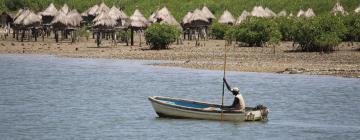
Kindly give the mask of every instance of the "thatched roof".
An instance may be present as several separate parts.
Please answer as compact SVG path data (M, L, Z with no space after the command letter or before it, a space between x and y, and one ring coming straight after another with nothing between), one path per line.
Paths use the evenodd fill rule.
M183 17L182 22L184 24L189 24L190 22L190 18L192 17L192 13L190 12L189 12Z
M300 10L297 15L297 17L301 17L301 16L309 18L310 17L316 16L312 8L308 8L307 11Z
M304 15L305 13L301 8L297 14L297 17L300 17Z
M75 26L80 26L81 21L83 20L81 16L77 10L75 9L73 10L71 10L67 15L67 16L70 20L70 26L77 27Z
M21 25L23 20L29 15L31 11L27 9L28 10L23 10L21 8L16 16L16 20L15 18L14 24Z
M251 14L252 16L257 17L273 17L277 15L273 12L273 11L266 7L265 9L261 6L255 6L252 11Z
M109 16L116 20L117 20L124 18L120 16L123 16L120 14L122 14L120 10L115 6L113 5L108 14L109 14Z
M277 14L277 16L282 17L287 16L287 14L285 10L283 10Z
M360 6L358 7L353 11L356 13L360 13Z
M252 16L250 15L252 14L247 11L245 9L240 16L238 18L236 22L236 25L238 25L242 23L242 21L246 20L248 16Z
M102 2L96 11L95 14L98 15L104 12L107 13L111 10L110 9L104 2Z
M158 11L158 9L150 15L148 19L148 21L152 23L156 22L156 21L155 17Z
M67 14L62 11L60 11L58 15L54 17L53 21L50 23L53 25L59 25L59 24L63 26L67 26L74 27L80 26L80 22L82 21L82 17L81 16L77 11L77 10L73 9L75 10L72 10L68 13Z
M213 14L208 8L209 7L204 6L201 11L202 11L202 12L207 19L216 19L216 18Z
M134 15L130 16L130 26L132 27L143 28L148 26L148 22L147 20L141 13L138 9L136 9L133 14Z
M348 15L348 12L345 11L343 7L340 3L339 1L338 1L333 8L331 12L334 16L335 14L335 16L339 13L343 15Z
M41 22L41 16L36 14L29 10L24 10L17 18L14 22L15 24L20 25L27 26L35 24L40 24Z
M57 9L52 2L43 12L41 12L42 17L43 16L52 16L53 17L57 15L58 14L58 10Z
M208 23L210 18L206 17L204 13L202 11L198 9L196 9L191 15L191 16L188 20L191 22L199 21L206 22Z
M235 24L236 20L235 19L232 15L228 10L225 10L221 16L220 17L218 21L219 23L224 24Z
M65 13L65 14L69 13L70 9L67 4L64 4L62 8L61 7L61 11Z
M315 14L312 8L308 8L308 9L304 14L305 17L311 17L315 16Z
M101 14L96 17L96 20L94 19L95 26L109 27L113 27L117 25L117 21L110 16L109 13L103 12Z
M15 21L22 13L22 12L26 11L22 9L19 9L17 13L15 14L14 19Z
M92 16L96 16L96 11L98 10L99 6L97 5L95 5L91 7L82 13L81 16L86 16L84 17L91 15Z

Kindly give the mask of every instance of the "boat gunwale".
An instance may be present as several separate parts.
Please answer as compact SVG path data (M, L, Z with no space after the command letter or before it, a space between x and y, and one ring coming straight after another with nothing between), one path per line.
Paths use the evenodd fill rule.
M206 110L198 108L194 108L177 105L169 104L159 101L160 100L155 98L162 98L176 101L180 101L197 104L209 105L209 107L215 107L220 108L221 106L222 105L208 103L196 101L184 99L177 98L173 98L160 96L151 96L147 98L152 102L153 102L166 106L174 108L187 110L196 111L211 113L221 113L221 110ZM246 112L241 111L227 110L223 110L223 113L234 114L245 114Z

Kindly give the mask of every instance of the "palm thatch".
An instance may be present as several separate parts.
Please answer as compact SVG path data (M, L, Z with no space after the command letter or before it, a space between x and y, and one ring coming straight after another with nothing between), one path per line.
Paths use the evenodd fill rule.
M67 16L70 20L70 26L75 27L80 26L80 24L83 19L79 13L76 9L74 9L70 11L67 15Z
M96 11L95 14L98 15L105 12L106 13L107 13L111 10L110 9L104 2L102 2Z
M81 16L85 17L88 16L96 16L96 11L98 10L99 6L97 5L95 5L91 7L82 13Z
M315 16L315 14L312 8L308 8L308 9L304 14L305 17L311 17Z
M57 15L58 13L58 11L56 7L55 7L53 3L52 3L42 12L41 13L42 16L49 16L53 17Z
M155 17L157 12L159 11L157 10L151 14L148 19L149 22L151 23L155 23L156 21Z
M17 13L15 14L14 19L16 19L26 10L22 9L19 9Z
M72 10L67 14L62 11L60 11L58 15L54 17L53 21L51 23L53 26L57 28L74 27L80 26L80 22L82 21L82 18L80 14L79 14L76 9Z
M111 17L115 20L119 20L123 19L121 11L120 11L114 4L111 9L109 11L109 13L108 13L110 17Z
M220 17L218 21L219 23L224 24L231 24L231 25L235 24L236 21L232 14L227 10L226 9Z
M331 12L334 16L335 14L335 16L339 13L343 15L348 15L348 12L345 11L343 7L340 3L339 1L338 1L333 8Z
M70 9L68 5L66 4L65 3L61 9L61 11L65 13L65 14L69 13Z
M279 17L283 17L287 16L287 12L284 10L283 10L276 15Z
M207 19L212 19L207 17L209 16L206 16L201 10L197 9L196 9L192 14L189 20L190 20L190 22L198 21L209 22L209 20Z
M297 14L297 17L300 17L304 15L305 13L301 8Z
M216 18L213 14L208 8L209 7L204 6L201 11L202 11L202 12L207 19L216 19Z
M117 25L117 21L108 14L110 13L102 12L101 14L96 17L96 21L94 18L94 26L97 27L101 27L112 28L116 26Z
M266 7L265 9L261 6L255 6L252 11L251 14L251 16L258 17L266 17L264 18L269 17L273 17L277 15L273 12L273 11Z
M249 11L244 10L240 16L239 15L237 22L236 20L236 25L239 25L240 24L247 19L248 16L251 16L251 13L247 12Z
M141 13L138 9L136 9L133 14L134 15L130 16L130 25L131 27L140 28L144 28L148 26L148 22L147 20Z
M26 16L20 23L21 25L26 26L35 26L40 24L41 22L41 16L34 13L30 11Z
M181 23L185 25L185 24L189 24L191 22L190 19L192 16L192 12L188 12L183 18Z
M19 13L17 14L19 14L16 18L14 22L14 24L19 25L21 25L23 21L31 12L31 11L27 9L28 10L19 10Z
M171 14L169 10L168 11L167 7L163 7L163 8L156 12L155 16L153 17L155 20L155 22L162 22L166 24L176 24L177 22L178 21L172 19L175 19Z
M360 6L358 7L353 11L356 13L360 13Z

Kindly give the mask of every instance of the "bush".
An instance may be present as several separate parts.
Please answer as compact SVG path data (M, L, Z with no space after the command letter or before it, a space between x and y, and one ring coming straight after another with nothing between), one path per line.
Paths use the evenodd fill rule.
M344 41L360 41L360 14L353 14L346 16L342 17L344 25L346 26L348 32L345 34Z
M228 33L227 35L230 36L231 34L231 37L227 37L241 42L246 43L251 47L255 46L260 47L264 45L266 43L279 43L281 38L281 34L278 27L277 23L270 19L258 18L251 18L239 26L236 26L232 27L235 29L228 31L232 33Z
M176 41L180 35L180 31L174 26L156 23L149 27L145 32L145 36L146 42L150 44L150 49L158 49L156 50L163 49L167 49L170 44Z
M294 42L299 44L299 49L302 51L314 52L312 51L320 52L329 52L334 51L336 46L337 46L342 42L342 38L343 38L346 32L346 28L342 21L340 17L330 16L319 16L321 17L317 17L309 19L304 19L298 22L297 23L297 30L295 31L294 38Z
M284 41L293 41L295 30L296 32L296 27L295 22L296 24L297 19L292 17L278 17L278 18L274 20L276 21L279 27L279 30L282 36L281 40Z
M226 24L222 24L215 22L217 23L213 23L210 27L210 35L214 37L216 39L224 39L226 33L230 28L231 26Z

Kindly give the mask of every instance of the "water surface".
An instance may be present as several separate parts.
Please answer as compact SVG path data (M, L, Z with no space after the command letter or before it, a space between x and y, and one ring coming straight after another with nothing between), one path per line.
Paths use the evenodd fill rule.
M275 140L302 139L358 139L360 135L360 80L347 78L324 76L290 75L232 72L228 73L228 81L234 86L239 86L248 106L263 104L270 108L269 121L264 123L255 122L245 122L241 123L198 120L161 119L156 116L147 97L157 95L189 99L217 103L221 103L222 83L222 71L215 71L157 67L146 65L153 62L147 61L61 58L50 56L26 55L0 55L0 139L142 139L271 139ZM231 104L233 96L227 91L225 104Z

